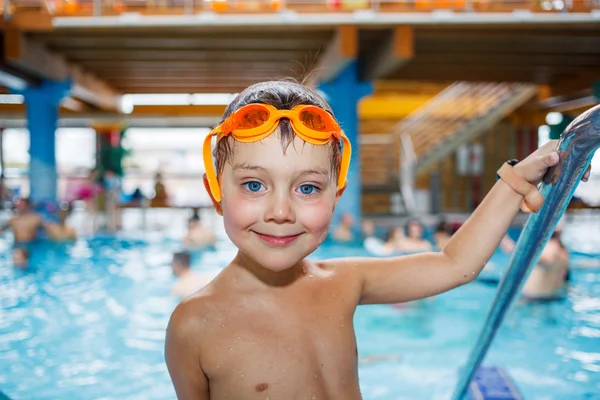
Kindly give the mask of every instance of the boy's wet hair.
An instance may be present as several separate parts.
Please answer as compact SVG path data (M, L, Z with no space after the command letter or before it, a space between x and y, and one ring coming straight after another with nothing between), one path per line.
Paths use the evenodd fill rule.
M313 105L321 108L333 115L330 105L316 92L308 87L293 81L268 81L251 85L239 94L226 108L221 123L235 111L249 104L258 103L270 105L281 110L290 110L297 105ZM218 142L214 151L217 175L223 172L225 163L230 160L233 152L233 138L229 135ZM294 139L295 135L289 121L284 118L279 123L281 144L284 152ZM339 176L341 160L341 144L333 139L330 143L331 153L331 163L335 179Z
M191 256L190 252L186 251L181 251L183 252L178 252L174 253L173 258L173 262L177 262L180 266L187 268L190 268L191 264Z

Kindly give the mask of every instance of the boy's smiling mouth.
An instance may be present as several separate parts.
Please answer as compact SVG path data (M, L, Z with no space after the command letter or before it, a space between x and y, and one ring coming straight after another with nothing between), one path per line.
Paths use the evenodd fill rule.
M279 236L264 234L254 231L252 231L261 239L268 244L272 246L281 247L287 246L295 241L301 234L283 236Z

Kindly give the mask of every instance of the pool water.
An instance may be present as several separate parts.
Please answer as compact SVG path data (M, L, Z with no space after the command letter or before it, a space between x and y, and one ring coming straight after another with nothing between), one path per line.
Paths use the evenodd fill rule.
M180 250L179 243L159 234L86 239L70 245L38 244L32 255L33 270L26 272L15 271L11 266L9 240L0 240L0 389L13 399L174 399L175 395L163 359L164 335L169 316L178 301L168 294L174 281L169 266L172 251ZM355 319L360 358L375 358L392 355L398 358L360 365L361 388L365 399L398 400L448 399L493 298L496 287L475 282L442 295L399 307L384 305L359 307ZM518 304L508 315L486 360L487 364L505 367L526 400L600 399L600 270L582 269L573 272L573 283L565 300L541 304ZM216 250L194 254L194 268L214 274L232 258L236 250L226 241L221 241ZM367 255L363 248L328 245L316 251L314 258ZM494 262L505 263L505 258L495 254Z

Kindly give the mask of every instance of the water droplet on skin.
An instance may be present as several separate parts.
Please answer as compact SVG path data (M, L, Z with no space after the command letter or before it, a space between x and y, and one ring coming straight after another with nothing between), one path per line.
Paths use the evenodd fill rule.
M314 278L312 277L314 276L309 274L308 277L310 278Z
M316 379L317 378L317 374L314 374L314 378Z
M237 340L240 340L240 337L238 335Z
M345 324L341 324L340 327L343 327L344 325Z
M288 352L291 351L291 348L287 347L286 349Z
M218 369L221 367L218 365L215 367Z
M229 351L233 351L233 350L232 346L230 349L229 347Z
M240 377L243 378L246 376L243 374L241 374Z
M475 272L472 272L472 275L475 275Z
M203 319L204 322L206 322L206 319Z
M317 398L314 394L312 397L312 400L316 400Z

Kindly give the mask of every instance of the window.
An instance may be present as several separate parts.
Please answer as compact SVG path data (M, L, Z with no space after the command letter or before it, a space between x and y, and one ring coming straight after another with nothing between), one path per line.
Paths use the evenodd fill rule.
M126 131L122 146L130 153L123 160L124 176L122 186L124 193L131 193L138 188L147 196L152 197L154 193L155 174L160 171L171 205L187 206L207 204L211 201L205 191L202 181L204 170L202 154L202 146L209 129L205 128L131 128Z

